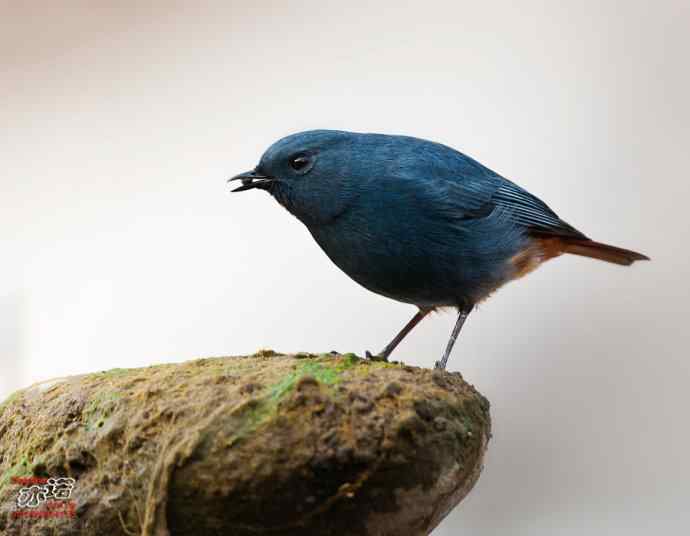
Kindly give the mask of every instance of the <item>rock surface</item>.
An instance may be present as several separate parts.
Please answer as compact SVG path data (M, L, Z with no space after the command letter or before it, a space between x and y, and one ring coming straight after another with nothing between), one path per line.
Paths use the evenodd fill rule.
M265 350L252 356L213 358L135 369L120 369L45 382L16 393L0 405L0 533L11 535L66 534L99 535L361 535L427 535L463 498L477 481L490 432L489 403L458 374L363 360L353 355L281 355ZM15 502L26 478L72 477L76 481L69 500L41 502L30 518ZM61 508L69 502L71 515L34 514Z

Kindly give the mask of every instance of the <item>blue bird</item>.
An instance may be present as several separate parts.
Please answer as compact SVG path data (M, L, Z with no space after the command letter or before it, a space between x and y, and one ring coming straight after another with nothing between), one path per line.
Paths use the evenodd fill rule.
M435 368L444 369L458 334L473 307L507 282L522 277L550 259L568 253L624 265L649 258L643 254L593 241L557 216L542 200L462 153L441 144L412 137L325 130L313 130L287 136L270 146L255 169L228 180L242 182L233 192L255 189L265 190L306 226L316 241L333 262L351 278L374 293L417 306L418 312L380 353L369 358L385 360L409 332L432 310L444 307L457 308L458 317L445 350Z

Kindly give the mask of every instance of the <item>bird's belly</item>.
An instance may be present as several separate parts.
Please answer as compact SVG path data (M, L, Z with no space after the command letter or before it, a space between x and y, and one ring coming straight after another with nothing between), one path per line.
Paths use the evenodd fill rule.
M479 301L485 296L503 283L502 275L492 276L491 271L481 267L481 260L464 258L462 254L419 242L414 245L394 243L383 236L359 236L358 240L354 234L345 239L340 232L336 237L325 231L312 231L313 236L330 259L351 278L369 290L395 300L426 307L461 306Z

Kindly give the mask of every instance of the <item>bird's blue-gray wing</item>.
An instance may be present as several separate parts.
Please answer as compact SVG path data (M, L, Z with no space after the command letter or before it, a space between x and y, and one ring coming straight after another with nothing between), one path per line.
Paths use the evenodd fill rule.
M494 206L508 208L512 220L524 226L533 234L585 239L585 235L558 217L556 213L541 200L508 180L502 178L501 183L492 196L490 202Z
M497 210L501 211L509 221L524 228L529 234L575 238L587 238L582 233L561 219L551 208L538 198L517 185L469 158L463 156L465 161L458 168L458 173L444 178L437 182L436 187L440 189L446 201L444 204L445 210L454 210L456 219L465 220L483 218Z

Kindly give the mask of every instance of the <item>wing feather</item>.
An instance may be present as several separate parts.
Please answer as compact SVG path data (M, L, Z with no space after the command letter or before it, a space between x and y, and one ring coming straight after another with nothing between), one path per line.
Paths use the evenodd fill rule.
M511 219L537 234L586 239L585 235L560 218L551 208L538 198L504 178L490 200L494 205L507 208L511 214Z

